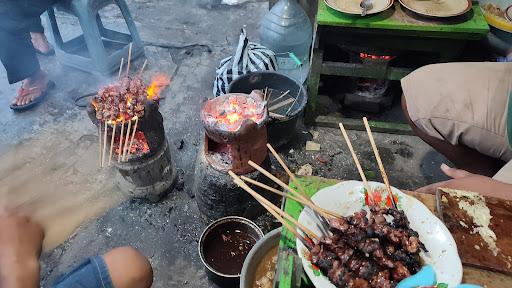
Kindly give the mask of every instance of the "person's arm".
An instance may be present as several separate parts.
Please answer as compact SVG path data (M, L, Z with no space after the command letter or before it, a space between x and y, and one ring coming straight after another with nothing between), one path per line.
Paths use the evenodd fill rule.
M498 181L488 177L470 173L464 170L451 168L444 164L443 164L440 169L448 176L453 179L437 183L435 183L424 187L417 190L417 192L428 193L435 193L438 188L448 188L476 192L480 193L481 195L509 200L512 200L512 185Z
M0 287L19 288L35 288L40 287L39 281L40 277L39 273L40 271L39 258L41 251L44 234L42 228L25 217L11 215L9 216L0 217Z

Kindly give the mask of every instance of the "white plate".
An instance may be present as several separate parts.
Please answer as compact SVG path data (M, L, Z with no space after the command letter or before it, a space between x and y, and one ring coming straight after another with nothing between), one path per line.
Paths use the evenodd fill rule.
M471 0L399 0L402 5L408 9L418 14L429 17L437 17L441 18L458 16L462 15L466 13L472 8L472 4Z
M416 199L403 193L392 186L393 193L397 195L399 208L403 210L409 219L411 228L418 232L420 240L424 243L429 252L419 254L426 264L431 264L436 272L439 283L445 283L452 287L459 285L462 279L462 264L458 254L456 244L452 236L444 224L422 203ZM316 204L321 207L332 211L344 216L348 216L362 209L364 205L364 196L362 192L363 184L358 181L345 181L318 191L311 199ZM304 269L316 288L335 288L328 278L313 270L311 263L305 256L306 248L301 242L297 240L297 251L302 260ZM309 210L303 210L299 217L299 222L319 235L322 235L316 220ZM383 183L369 182L371 188L379 187L382 192L382 201L389 203L390 199L386 199Z
M337 11L348 14L355 15L361 15L362 10L360 6L361 0L324 0L325 4L329 7ZM367 10L367 15L379 13L386 10L392 6L395 0L372 0L372 9Z

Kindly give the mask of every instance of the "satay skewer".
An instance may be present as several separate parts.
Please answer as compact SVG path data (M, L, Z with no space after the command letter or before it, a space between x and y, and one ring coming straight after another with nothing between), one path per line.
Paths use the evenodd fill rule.
M139 76L142 76L148 61L148 59L146 58L141 69L139 73Z
M133 144L134 139L136 132L138 124L139 117L135 116L135 122L133 130L131 137L131 138L128 149L127 158L131 155L131 148Z
M124 60L124 56L121 60L120 66L118 74L118 81L121 77L121 76L123 68Z
M313 210L317 209L328 214L332 212L316 205L314 204L309 203L294 196L288 193L285 193L279 190L269 186L265 184L252 179L245 176L240 176L241 179L254 185L264 189L277 195L279 195L295 201L305 206L309 207Z
M259 171L266 176L272 180L280 186L291 193L298 198L307 203L310 203L312 206L317 207L311 200L309 200L299 193L291 188L283 182L269 172L264 169L252 161L249 161L248 164L252 167ZM313 210L325 218L335 217L339 217L341 216L333 212L315 208L311 207Z
M234 182L251 195L270 213L278 220L293 234L299 239L308 247L311 243L298 233L284 218L288 219L290 221L296 225L302 232L310 238L313 238L320 242L320 237L306 227L301 224L292 217L285 212L278 208L270 202L253 190L234 173L231 170L227 173L232 177Z
M121 132L119 140L118 155L118 163L120 163L122 154L122 147L124 131L125 121L123 116L123 118L121 128Z
M397 207L391 188L386 172L377 147L370 127L368 121L366 117L363 117L363 121L369 137L371 145L381 173L383 180L394 208L396 209Z
M102 168L102 136L101 121L98 121L98 129L99 137L98 135L99 147L99 167Z
M128 76L129 74L131 61L132 47L132 41L129 45L128 54L127 64L126 75Z
M118 124L114 121L111 140L110 146L109 157L108 166L112 165L111 164L112 157L114 144L115 137L116 131L116 124Z
M314 204L306 193L305 190L298 180L297 180L295 176L287 166L283 160L273 147L268 143L267 142L267 147L277 160L283 169L285 170L293 184L298 188L300 192L303 196L309 203Z
M122 156L122 161L124 162L126 159L126 155L130 138L130 134L131 128L132 119L130 119L128 123L128 126L127 131L125 136L124 145Z
M103 138L104 138L103 140L102 157L101 167L104 167L105 165L105 158L107 146L107 142L108 126L107 122L105 120L105 126ZM101 126L101 121L100 124Z
M368 199L370 199L370 204L373 205L375 204L371 195L372 195L371 190L363 170L356 154L354 150L349 137L342 123L339 123L339 126L346 143L349 149L356 166L359 173L365 189L365 195L369 195Z

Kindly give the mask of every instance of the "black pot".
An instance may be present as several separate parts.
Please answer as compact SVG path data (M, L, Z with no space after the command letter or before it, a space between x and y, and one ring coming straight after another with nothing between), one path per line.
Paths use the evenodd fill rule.
M249 220L241 217L233 216L229 216L217 220L212 223L205 229L200 238L199 245L198 244L200 258L203 264L206 268L208 278L214 282L214 283L223 288L230 288L239 287L240 279L240 273L233 275L229 275L221 272L212 267L206 258L205 253L211 243L216 240L214 235L218 234L230 229L236 229L251 235L252 237L256 239L256 242L264 236L263 232L259 228L256 224Z
M244 75L233 81L229 86L228 93L244 93L248 94L255 90L264 90L267 88L282 91L290 91L288 95L297 99L285 119L276 119L272 118L267 127L269 141L274 147L278 147L288 142L294 136L300 115L304 110L307 103L307 95L306 88L291 78L276 72L267 71L263 72L255 72Z

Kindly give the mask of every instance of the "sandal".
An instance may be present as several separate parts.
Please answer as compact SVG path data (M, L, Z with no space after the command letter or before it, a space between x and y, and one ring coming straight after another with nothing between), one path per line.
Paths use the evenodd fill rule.
M47 95L49 91L50 90L55 87L55 83L53 81L49 80L45 89L44 90L40 88L28 89L20 88L18 95L20 96L24 96L31 93L36 93L34 92L40 91L40 95L38 96L32 101L26 104L22 105L10 104L10 108L16 112L20 112L28 110L34 107L43 101L44 99Z

